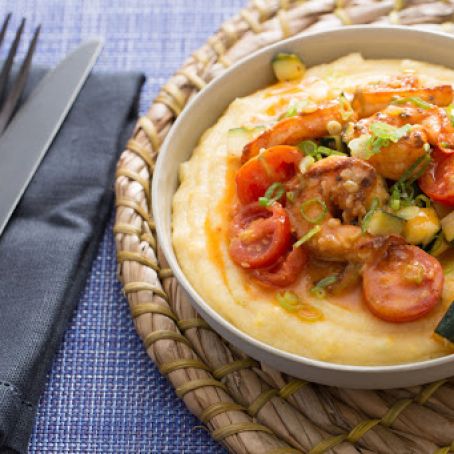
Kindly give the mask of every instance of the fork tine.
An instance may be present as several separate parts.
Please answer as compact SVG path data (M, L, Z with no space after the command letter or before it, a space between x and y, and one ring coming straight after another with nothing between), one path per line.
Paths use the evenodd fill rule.
M33 57L36 47L41 28L40 24L35 30L32 40L27 51L27 53L22 63L17 77L10 92L5 101L0 112L0 134L3 132L9 121L19 100L25 86Z
M8 13L6 17L5 18L0 31L0 48L1 48L3 41L10 19L12 15L11 13Z
M20 40L25 24L25 18L23 18L17 31L14 40L8 53L8 55L0 74L0 99L2 99L4 94L11 70Z

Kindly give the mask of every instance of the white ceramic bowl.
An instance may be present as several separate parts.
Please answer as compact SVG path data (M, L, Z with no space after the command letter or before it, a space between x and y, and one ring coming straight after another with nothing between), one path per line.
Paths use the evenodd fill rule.
M371 389L401 387L425 383L454 375L454 354L428 361L391 366L348 366L314 360L279 350L249 336L225 320L202 299L183 273L174 254L171 237L171 209L173 196L178 184L177 177L179 164L188 159L204 131L214 124L227 107L235 98L247 95L272 83L274 79L270 62L273 56L280 51L298 53L308 67L328 62L352 52L361 52L365 58L409 58L454 68L454 38L449 35L400 27L354 26L332 31L301 35L265 48L236 64L200 92L185 109L172 128L161 149L154 174L152 189L153 199L153 213L160 245L176 277L190 297L195 308L216 331L231 343L251 356L266 363L275 368L300 378L333 386Z

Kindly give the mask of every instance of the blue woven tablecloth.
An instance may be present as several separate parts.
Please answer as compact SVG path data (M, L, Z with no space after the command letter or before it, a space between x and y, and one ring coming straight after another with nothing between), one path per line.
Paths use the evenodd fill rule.
M42 397L30 446L30 453L173 453L224 452L205 431L197 427L199 423L176 396L168 381L162 377L147 356L135 331L116 276L116 264L111 222L106 231L85 289L49 375L47 387ZM246 4L244 0L0 0L0 20L9 10L14 14L12 23L16 26L22 16L27 17L26 42L30 38L32 26L41 23L43 28L34 63L53 65L82 40L94 36L105 38L105 46L95 70L143 70L148 78L141 100L141 112L145 111L158 90L191 52L197 48L229 17Z

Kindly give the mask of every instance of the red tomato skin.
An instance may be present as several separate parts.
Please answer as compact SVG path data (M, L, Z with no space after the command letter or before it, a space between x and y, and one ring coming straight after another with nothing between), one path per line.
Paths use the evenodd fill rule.
M262 268L251 270L251 276L261 285L267 288L281 288L290 286L296 281L307 262L308 258L307 252L301 247L293 249L275 265L268 268Z
M408 245L393 245L374 263L366 265L363 274L363 291L367 307L376 317L388 322L401 323L414 321L423 317L431 311L441 300L444 278L442 268L439 261L416 246ZM406 282L404 268L399 265L406 265L406 260L410 260L424 268L424 277L420 284ZM401 264L397 260L400 256L404 260Z
M236 175L237 195L242 204L247 204L256 201L263 196L270 185L275 182L285 182L294 176L296 171L296 166L303 157L296 147L283 145L271 147L258 156L246 162L238 171Z
M283 207L277 201L270 207L262 207L256 201L254 203L241 207L239 211L233 218L230 229L230 237L229 254L234 262L244 268L248 269L252 269L270 266L277 262L289 247L291 240L291 227L289 218Z
M452 207L454 206L454 154L450 153L445 153L438 149L435 149L432 154L432 161L425 172L418 181L420 187L423 192L432 199L440 202Z

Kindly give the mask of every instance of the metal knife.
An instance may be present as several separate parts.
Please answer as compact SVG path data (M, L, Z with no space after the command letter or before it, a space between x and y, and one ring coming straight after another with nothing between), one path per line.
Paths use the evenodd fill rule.
M18 112L0 139L0 236L15 208L45 155L59 129L88 76L102 48L102 41L95 39L84 43L71 53L44 77Z

